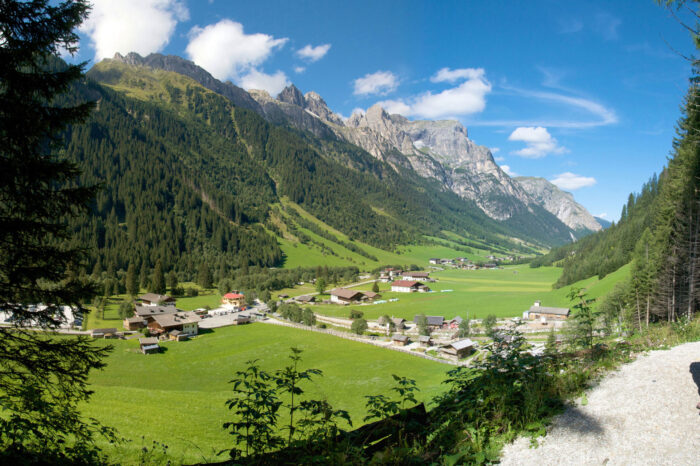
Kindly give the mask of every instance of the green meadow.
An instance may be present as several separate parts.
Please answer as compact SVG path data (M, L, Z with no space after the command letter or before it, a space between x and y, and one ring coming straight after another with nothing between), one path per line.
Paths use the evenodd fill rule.
M476 318L482 318L491 313L499 317L512 317L519 316L537 300L542 301L542 306L566 307L570 305L567 295L571 287L553 290L552 285L562 272L560 268L552 267L530 268L527 264L496 269L464 270L449 269L430 273L438 282L426 284L436 292L428 293L392 293L388 283L380 283L381 300L398 299L398 301L379 304L345 306L333 305L314 305L313 310L318 314L337 317L348 317L351 308L355 308L364 312L366 319L376 319L385 314L410 320L417 314L440 315L450 318L457 316ZM599 280L595 277L571 285L587 289L590 298L598 298L608 293L617 282L629 275L629 265ZM360 290L370 290L372 285L364 285L356 288Z
M304 350L302 368L319 368L325 374L302 386L309 395L318 399L327 399L335 408L349 410L355 426L361 425L365 412L365 395L388 393L393 384L392 373L417 380L420 401L428 400L440 392L441 385L449 366L398 352L318 333L259 323L245 326L221 328L201 335L191 341L163 343L163 353L146 356L138 352L138 340L106 340L97 344L114 344L114 350L107 359L107 368L91 375L91 387L95 393L83 410L84 414L116 428L129 441L116 447L103 445L114 463L137 464L142 446L150 447L154 440L168 445L169 458L177 463L214 461L216 452L231 446L231 438L220 426L233 417L223 404L232 394L229 382L248 360L257 360L264 369L272 371L284 367L291 346ZM228 458L224 454L219 460Z

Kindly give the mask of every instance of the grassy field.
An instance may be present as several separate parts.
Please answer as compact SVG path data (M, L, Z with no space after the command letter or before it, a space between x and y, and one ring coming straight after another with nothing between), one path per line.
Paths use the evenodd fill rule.
M364 414L364 395L385 393L393 386L392 374L415 378L420 389L419 398L426 401L440 392L445 372L450 366L392 351L327 335L301 330L264 324L217 329L187 342L166 342L162 354L143 356L137 349L137 341L99 341L100 344L112 343L116 348L107 360L108 365L104 370L93 374L90 380L95 393L89 404L84 407L84 413L118 429L121 435L132 440L116 448L104 446L114 463L137 463L140 448L151 445L153 440L167 444L169 452L175 463L215 460L214 453L231 445L230 436L221 429L222 423L232 418L223 403L232 395L228 382L247 360L258 359L263 369L274 370L283 367L291 346L304 350L302 367L320 368L325 375L305 385L305 390L314 397L326 399L336 407L348 410L356 426L361 425Z
M351 308L361 309L367 319L375 319L385 314L410 320L417 314L440 315L450 318L458 315L463 317L482 318L489 314L493 314L499 317L510 317L519 316L537 300L542 300L542 306L569 307L570 303L566 297L570 287L553 290L552 285L561 273L561 269L553 267L544 267L532 269L527 264L492 270L484 269L473 271L451 269L430 274L439 282L428 284L435 293L393 293L389 291L389 284L380 283L380 291L384 301L395 297L399 301L372 305L361 305L343 307L335 305L317 305L313 307L314 312L329 316L348 317ZM600 280L594 278L587 279L572 285L587 288L590 298L597 298L608 293L617 282L629 274L628 265ZM371 284L356 288L362 290L370 290Z

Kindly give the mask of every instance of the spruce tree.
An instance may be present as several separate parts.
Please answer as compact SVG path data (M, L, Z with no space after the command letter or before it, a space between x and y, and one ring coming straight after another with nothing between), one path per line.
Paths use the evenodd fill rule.
M68 271L79 269L85 261L85 250L68 245L71 233L65 221L86 212L95 188L76 186L79 168L57 156L61 134L67 126L83 122L93 107L92 103L56 103L83 74L83 64L70 66L57 58L61 50L75 53L78 36L73 32L86 16L89 8L86 1L33 0L29 1L1 0L0 5L0 311L10 315L14 323L13 327L0 327L0 401L3 411L0 421L0 464L60 464L97 462L93 437L96 426L83 420L77 407L91 395L87 382L90 370L104 367L102 359L109 349L95 346L85 337L55 338L47 332L30 331L26 327L40 327L49 332L59 326L66 305L83 312L82 303L95 294L95 286ZM29 304L45 303L44 310L29 309Z
M138 278L136 274L136 268L133 262L129 262L129 265L127 270L126 279L126 289L128 294L132 296L136 296L139 292L139 285Z
M209 268L206 263L202 263L199 269L197 282L202 288L207 289L211 288L213 284L212 283L213 279L212 278L211 272Z
M164 294L166 290L165 278L163 270L162 263L159 258L156 262L150 289L153 293Z
M178 278L176 273L174 269L171 269L167 277L167 283L168 287L171 291L171 293L174 293L178 285Z

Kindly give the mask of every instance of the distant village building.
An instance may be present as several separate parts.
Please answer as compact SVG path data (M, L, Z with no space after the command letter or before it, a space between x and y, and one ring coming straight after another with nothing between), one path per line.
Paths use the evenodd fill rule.
M145 327L147 323L145 319L141 317L137 316L125 318L123 324L125 329L131 331L138 330Z
M455 329L459 327L459 326L463 321L463 319L459 316L454 317L454 318L447 322L447 327L451 329Z
M427 323L428 327L432 330L441 329L445 325L445 321L443 316L426 316ZM419 315L415 315L413 321L416 325L418 323Z
M238 292L231 292L225 294L222 298L222 306L230 308L241 308L245 306L246 302L245 297L242 293Z
M469 355L475 351L476 347L476 343L468 338L461 340L457 341L444 346L440 348L440 353L446 357L454 360L458 360L463 358Z
M421 347L428 347L432 345L432 340L430 336L422 335L420 336L419 337L419 343Z
M373 300L381 298L381 294L371 291L365 291L361 293L363 293L363 297L360 299L364 300L373 301Z
M201 319L198 315L193 312L176 312L178 313L155 315L148 324L148 327L151 333L158 334L168 333L173 330L179 330L183 333L189 336L197 335L198 331L198 325Z
M330 291L331 302L335 303L344 304L348 304L358 302L362 299L363 293L359 291L342 288L337 288Z
M539 319L543 321L550 320L566 320L570 314L570 308L561 308L541 306L541 301L535 301L535 303L526 311L522 314L524 319L535 320Z
M116 328L100 328L96 329L91 329L91 338L103 338L107 339L112 338L118 338L118 332Z
M175 306L177 300L167 295L162 295L154 293L147 293L138 297L137 299L140 300L143 305L152 306L159 306L157 305L166 306Z
M418 281L406 280L398 280L391 283L391 292L404 292L408 293L413 292L427 292L431 290L428 287L422 283Z
M144 354L150 354L159 352L160 350L158 339L154 337L149 337L147 338L139 338L140 351Z
M312 295L303 295L295 298L296 301L301 304L311 304L315 303L316 298Z
M394 323L396 329L398 330L402 330L406 328L406 319L400 318L393 318L392 320Z
M427 272L404 272L402 279L405 280L421 281L421 280L425 281L429 280L429 273Z
M392 341L394 345L399 346L405 346L409 343L409 339L407 335L399 334L394 334L392 338Z
M430 258L429 261L430 264L437 265L440 263L440 259L438 258Z

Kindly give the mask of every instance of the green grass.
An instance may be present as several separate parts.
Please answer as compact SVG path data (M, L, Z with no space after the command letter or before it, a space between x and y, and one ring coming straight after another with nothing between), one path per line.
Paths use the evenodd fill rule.
M484 269L473 271L451 269L430 273L438 282L428 284L436 293L393 293L389 291L389 284L380 284L381 299L399 298L397 302L390 302L373 305L362 305L343 307L335 305L317 305L313 308L314 312L324 315L340 317L348 317L351 308L361 309L367 319L376 319L385 314L410 320L417 314L440 315L451 318L457 315L472 318L482 318L489 314L493 314L499 317L512 317L519 316L537 300L542 300L542 306L569 307L570 303L566 297L570 287L553 290L552 285L561 273L561 269L554 267L544 267L533 269L526 265L520 265L493 270ZM608 293L617 282L629 275L628 265L600 280L594 277L571 285L587 288L590 298L598 298ZM356 289L369 290L372 285L364 285ZM441 292L441 290L454 290L451 292Z
M303 350L303 367L320 368L325 375L303 386L312 397L327 399L334 407L350 411L355 426L361 425L364 414L364 395L388 393L393 381L390 374L406 376L417 380L419 400L428 400L442 390L441 383L449 366L398 352L308 331L263 324L253 324L247 326L222 328L187 342L166 342L164 353L145 356L137 351L137 341L99 341L98 345L112 343L116 349L107 359L107 367L90 378L94 395L83 413L118 429L120 434L131 441L116 448L103 446L114 463L135 463L141 446L150 446L153 440L165 443L175 463L215 460L214 452L231 446L231 437L221 429L221 425L232 417L223 403L232 395L228 382L250 359L258 359L261 366L267 370L280 369L286 362L290 347L295 346Z

